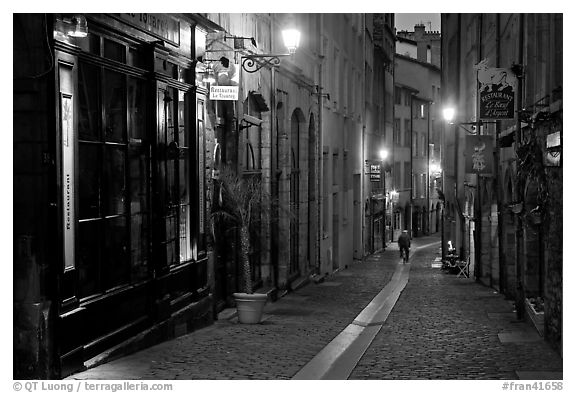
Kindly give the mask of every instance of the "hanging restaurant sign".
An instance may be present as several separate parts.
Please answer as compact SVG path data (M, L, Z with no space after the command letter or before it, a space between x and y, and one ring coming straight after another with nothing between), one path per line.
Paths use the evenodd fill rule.
M238 100L239 90L239 79L238 64L231 62L226 57L222 57L219 62L215 63L212 69L216 77L216 82L210 85L210 100Z
M515 115L515 94L517 83L517 79L511 69L503 68L490 68L486 67L487 59L475 66L478 72L480 111L480 119L485 120L491 120L514 119Z
M238 100L238 93L239 89L238 86L210 86L210 100Z
M492 174L493 160L493 137L488 135L467 135L466 138L465 165L465 169L466 173L481 174Z
M369 173L371 182L380 182L381 174L380 165L378 164L370 164L370 171Z

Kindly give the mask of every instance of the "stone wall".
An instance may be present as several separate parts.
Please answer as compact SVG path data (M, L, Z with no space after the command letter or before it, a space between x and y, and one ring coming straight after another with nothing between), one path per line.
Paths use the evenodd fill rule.
M563 176L562 167L546 167L547 186L550 199L548 206L548 218L545 223L546 227L544 232L545 254L545 264L544 268L546 273L545 288L545 333L548 340L562 353L562 312L563 298L562 293L563 287ZM548 132L554 132L561 129L562 123L561 118L549 125L550 130L544 130L545 134L541 136L542 140ZM541 142L545 145L545 140Z

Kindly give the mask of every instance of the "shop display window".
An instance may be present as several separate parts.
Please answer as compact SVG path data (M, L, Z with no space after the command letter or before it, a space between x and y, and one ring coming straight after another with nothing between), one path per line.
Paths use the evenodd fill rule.
M146 84L144 80L81 61L79 65L78 120L78 186L79 194L78 211L77 262L80 298L104 292L115 287L128 284L144 278L148 275L149 245L149 166L150 158L148 133L146 127Z

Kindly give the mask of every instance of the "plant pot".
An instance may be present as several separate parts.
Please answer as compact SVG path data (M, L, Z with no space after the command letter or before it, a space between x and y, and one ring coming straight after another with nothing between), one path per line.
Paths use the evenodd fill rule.
M245 324L255 324L260 323L264 307L267 301L267 294L257 294L237 293L233 294L236 304L239 322Z
M540 335L543 336L544 334L544 312L537 312L532 304L525 298L525 308L528 315L532 323L535 327Z

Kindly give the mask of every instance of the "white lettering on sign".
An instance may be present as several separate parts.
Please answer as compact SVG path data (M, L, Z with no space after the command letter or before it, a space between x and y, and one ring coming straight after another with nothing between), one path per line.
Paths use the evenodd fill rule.
M112 16L140 29L179 46L180 42L180 22L170 15L158 13L121 13L119 14L111 14Z
M238 86L210 86L210 100L238 100Z
M66 229L69 230L71 229L71 177L69 173L67 173L66 176L66 209L65 207L66 212L65 215Z
M74 266L75 250L75 220L76 220L74 207L75 201L74 194L75 190L74 183L74 134L73 109L73 100L72 95L62 94L61 101L61 121L62 143L62 177L63 181L62 190L62 207L64 234L63 244L64 250L64 267L69 268Z

